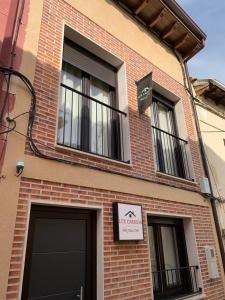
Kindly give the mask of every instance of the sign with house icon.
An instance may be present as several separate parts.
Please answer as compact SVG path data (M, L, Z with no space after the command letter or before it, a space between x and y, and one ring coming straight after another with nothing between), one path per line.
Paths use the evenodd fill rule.
M124 203L119 203L115 202L117 203L113 203L113 207L114 235L114 239L117 241L133 240L135 241L144 239L143 232L142 212L142 208L141 205L136 205Z

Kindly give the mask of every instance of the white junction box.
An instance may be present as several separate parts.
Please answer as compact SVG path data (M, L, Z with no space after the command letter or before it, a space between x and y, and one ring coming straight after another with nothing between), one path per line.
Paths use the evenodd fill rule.
M199 181L200 185L201 192L204 194L211 194L211 192L208 178L204 177L201 177Z
M219 278L219 274L217 265L216 256L215 247L213 246L206 246L205 249L207 263L208 267L209 277L211 279L215 279Z

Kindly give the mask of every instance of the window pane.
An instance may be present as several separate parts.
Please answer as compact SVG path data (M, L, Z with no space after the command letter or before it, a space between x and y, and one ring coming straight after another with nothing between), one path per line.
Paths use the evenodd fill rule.
M148 227L149 236L149 240L150 256L151 261L152 277L154 290L157 290L159 287L159 273L156 271L158 271L157 266L156 252L155 245L155 241L153 227L151 226Z
M152 271L156 271L157 269L156 253L155 246L155 242L153 228L154 227L150 226L148 227L149 231L149 241L151 261L151 265Z
M170 128L168 120L168 109L164 106L158 103L158 114L159 124L159 128L167 132L170 132Z
M173 175L178 175L177 166L177 161L176 157L175 150L177 143L176 138L169 134L175 134L174 130L175 128L173 112L169 108L162 104L158 102L153 102L153 120L157 127L164 131L156 130L154 134L155 149L158 167L160 171Z
M178 270L179 266L179 261L177 244L175 228L173 227L163 226L161 227L161 231L163 250L163 254L165 270L167 270L166 275L167 284L169 285L173 285L177 284L180 280L180 275Z
M61 87L61 92L59 102L58 130L58 143L74 147L79 147L80 145L81 116L82 98L77 92L82 90L82 80L81 71L71 65L67 63L63 62L62 75L62 83L71 88L77 91L74 91L73 91L65 87Z
M112 113L111 109L105 106L91 100L90 111L90 144L91 152L107 156L110 156L111 148L111 125ZM106 84L100 80L93 77L91 77L90 84L90 96L105 104L110 105L110 87Z

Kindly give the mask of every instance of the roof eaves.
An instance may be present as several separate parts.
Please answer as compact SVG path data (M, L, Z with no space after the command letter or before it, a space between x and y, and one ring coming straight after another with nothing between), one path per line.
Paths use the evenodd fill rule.
M182 8L175 0L160 0L160 2L167 6L178 18L182 20L185 25L200 39L198 40L205 40L207 36L204 32L194 21Z

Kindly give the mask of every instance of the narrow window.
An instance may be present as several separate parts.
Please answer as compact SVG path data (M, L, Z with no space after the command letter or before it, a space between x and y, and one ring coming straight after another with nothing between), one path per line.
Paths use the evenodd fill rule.
M154 143L157 166L157 170L164 173L174 176L179 177L186 179L190 179L190 172L188 162L186 149L187 141L179 138L177 129L175 116L174 109L174 104L166 99L162 96L154 92L153 97L153 102L151 107L152 111L152 123Z

